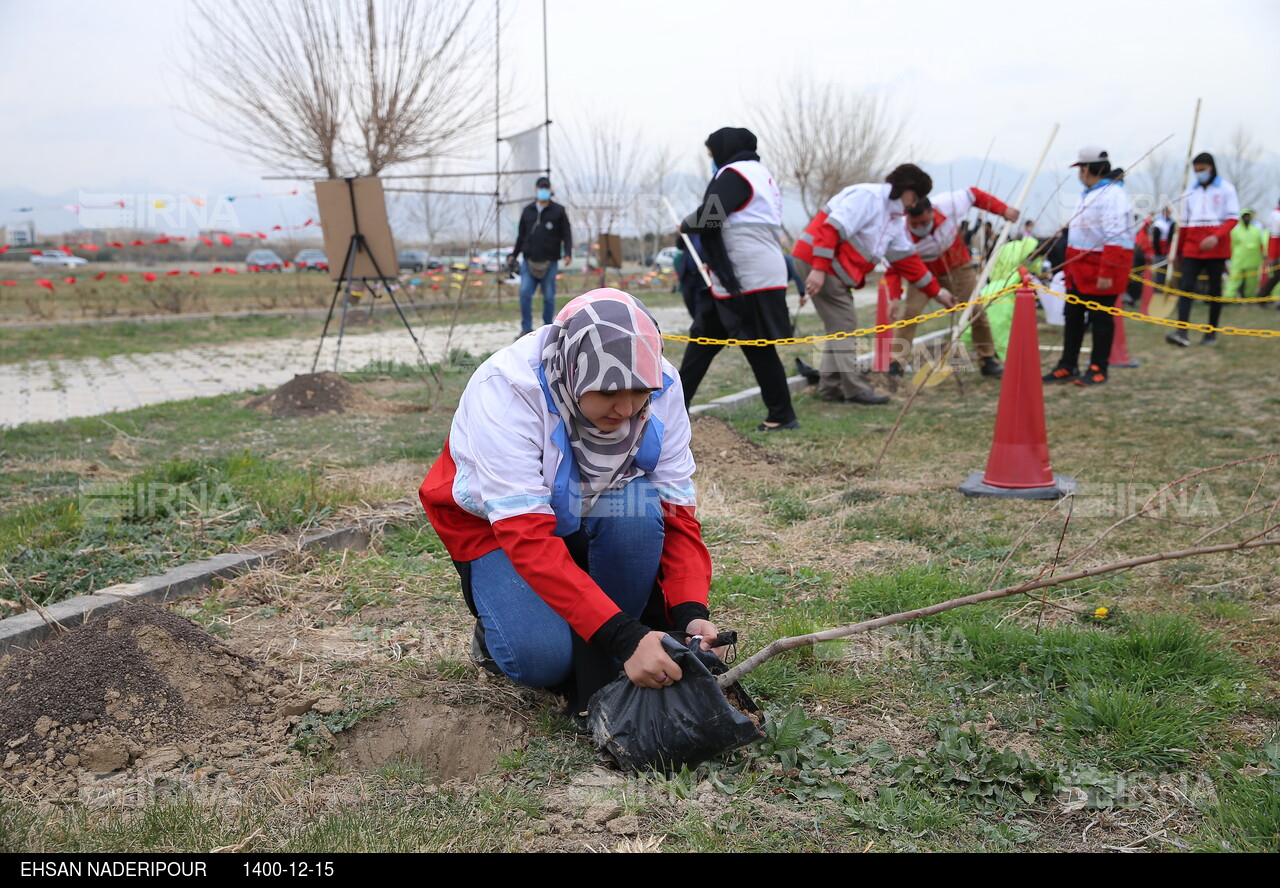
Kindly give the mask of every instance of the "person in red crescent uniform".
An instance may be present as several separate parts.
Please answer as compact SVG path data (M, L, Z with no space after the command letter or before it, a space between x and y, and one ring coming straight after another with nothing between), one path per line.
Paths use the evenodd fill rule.
M972 187L943 194L933 199L923 197L908 211L907 228L917 253L942 286L960 301L968 301L973 297L977 282L977 274L957 223L974 208L999 215L1010 221L1018 221L1019 213L992 195ZM973 314L972 334L982 376L1000 377L1004 371L997 357L990 326L982 307L975 307ZM901 360L910 353L916 329L913 325L898 329L889 371L891 375L903 375ZM917 317L930 299L920 288L910 284L901 318L906 319Z
M852 292L865 286L866 277L882 259L925 294L949 307L954 301L916 253L904 225L906 213L932 190L932 178L915 164L901 164L888 174L884 183L865 183L848 186L834 196L810 222L797 241L792 254L798 273L805 278L806 296L811 297L829 335L858 329ZM856 345L848 339L825 342L817 394L823 400L882 405L890 398L872 390L858 364Z
M466 604L476 618L471 652L476 664L525 686L549 688L568 698L571 714L580 714L592 692L624 673L636 685L659 689L681 681L681 670L661 644L666 631L704 637L703 650L719 634L707 611L711 564L696 517L691 432L678 373L662 356L662 340L654 319L642 302L621 291L602 287L574 299L547 325L494 354L475 371L459 402L444 449L421 486L419 496L427 515L458 570Z
M1222 280L1231 251L1231 231L1239 221L1240 207L1235 187L1218 174L1213 156L1205 151L1193 159L1195 182L1183 196L1180 214L1181 232L1178 239L1178 270L1174 279L1184 292L1196 292L1201 286L1200 277L1208 277L1204 295L1220 298L1222 294ZM1178 319L1185 322L1189 321L1194 300L1188 296L1180 296L1177 309ZM1176 346L1187 347L1190 342L1184 330L1177 330L1166 335L1166 341ZM1209 301L1209 325L1218 327L1223 304L1218 301ZM1207 332L1200 341L1200 345L1217 345L1216 332Z

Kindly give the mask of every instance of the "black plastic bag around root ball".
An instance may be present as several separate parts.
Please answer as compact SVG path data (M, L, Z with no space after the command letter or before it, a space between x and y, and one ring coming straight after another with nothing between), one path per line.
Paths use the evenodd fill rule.
M634 771L651 770L673 772L686 765L692 767L717 755L758 740L764 736L753 720L730 703L709 668L709 664L724 669L713 653L700 651L698 639L686 647L667 635L662 641L668 653L682 669L682 679L663 689L637 687L624 674L595 693L588 703L588 721L595 743L613 757L622 768ZM749 711L760 713L754 703L736 683L730 690Z

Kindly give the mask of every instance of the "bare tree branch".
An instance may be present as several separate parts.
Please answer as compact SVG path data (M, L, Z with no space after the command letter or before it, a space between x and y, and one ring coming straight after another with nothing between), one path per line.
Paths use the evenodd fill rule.
M784 651L847 637L891 625L911 621L960 607L1008 597L1099 575L1158 562L1218 553L1249 550L1280 545L1280 538L1265 538L1280 528L1273 525L1254 538L1213 546L1205 546L1141 556L1012 586L953 599L910 611L885 616L842 627L825 630L807 635L778 639L716 678L721 688L725 688Z

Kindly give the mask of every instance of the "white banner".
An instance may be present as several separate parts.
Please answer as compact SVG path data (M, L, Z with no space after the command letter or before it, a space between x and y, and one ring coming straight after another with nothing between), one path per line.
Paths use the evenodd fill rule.
M539 170L545 169L543 146L545 126L539 125L528 130L503 138L510 150L504 170L516 171ZM503 205L504 216L511 224L513 230L525 205L534 199L535 184L540 172L504 172L499 179L499 191Z

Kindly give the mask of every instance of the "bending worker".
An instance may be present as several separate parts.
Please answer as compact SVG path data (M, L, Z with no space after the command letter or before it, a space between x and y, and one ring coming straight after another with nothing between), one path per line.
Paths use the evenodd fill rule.
M889 174L884 183L853 184L843 189L813 218L794 246L793 257L799 274L805 277L807 295L812 298L828 334L857 330L852 290L864 287L867 275L882 258L926 296L949 307L953 300L915 252L904 225L905 213L932 190L932 178L915 164L901 164ZM872 404L886 403L889 397L873 392L859 366L854 342L848 339L827 341L823 353L818 393L822 400Z
M428 517L458 569L467 606L476 618L471 655L478 665L522 685L547 688L567 697L571 714L580 714L591 694L623 671L634 684L657 689L681 680L681 670L662 648L663 629L715 638L707 607L711 562L696 519L690 425L677 372L661 355L662 340L651 314L639 300L617 289L597 289L571 300L549 325L495 353L476 370L460 399L444 449L418 492Z
M960 301L969 301L975 294L977 272L972 263L969 251L961 236L957 222L975 208L998 215L1012 222L1018 221L1019 213L988 193L972 187L943 194L933 200L923 196L908 212L908 231L917 253L942 286ZM974 345L980 360L980 371L983 376L1001 377L1003 369L997 357L990 326L982 306L974 306L971 327ZM896 331L890 374L901 376L903 371L901 362L911 351L917 325L909 325ZM902 319L918 317L931 297L912 284L908 287Z

